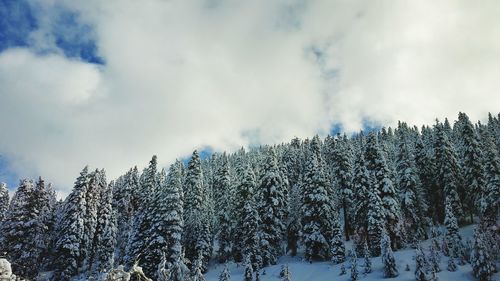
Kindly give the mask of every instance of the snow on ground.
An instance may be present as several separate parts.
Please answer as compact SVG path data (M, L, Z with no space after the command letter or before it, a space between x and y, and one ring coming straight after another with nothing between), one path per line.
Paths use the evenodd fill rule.
M301 257L287 257L281 257L277 265L264 268L266 274L261 276L261 281L276 281L281 280L279 276L282 265L288 264L292 277L292 281L311 281L316 280L320 281L327 280L350 281L350 262L345 263L347 274L340 276L340 265L334 265L330 262L315 262L311 264L309 262L303 261ZM399 272L399 276L390 280L415 280L414 269L415 271L415 263L414 259L415 249L405 249L394 252ZM436 273L440 281L444 281L451 280L455 281L470 280L476 280L472 275L472 270L469 263L463 266L457 265L459 269L455 272L446 271L448 258L442 255L440 264L442 272ZM381 257L372 258L372 272L364 276L363 269L364 262L363 258L358 258L358 268L360 280L377 280L384 279ZM244 264L238 265L234 263L229 263L228 267L231 273L231 280L243 280ZM206 281L217 281L220 273L225 267L221 264L214 264L210 268L206 275ZM460 232L463 238L472 237L474 226L472 225L461 229ZM427 255L430 239L421 243ZM493 280L500 280L500 273L494 275ZM404 271L407 264L410 266L410 271ZM351 244L346 242L346 248L350 250Z

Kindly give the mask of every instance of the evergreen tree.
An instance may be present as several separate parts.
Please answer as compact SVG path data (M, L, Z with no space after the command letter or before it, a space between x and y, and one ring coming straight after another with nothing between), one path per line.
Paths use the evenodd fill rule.
M340 225L340 223L337 215L333 215L333 227L332 232L333 236L330 244L332 260L334 264L338 264L344 262L345 260L345 250L344 239Z
M384 227L384 223L382 202L378 194L377 190L370 191L369 200L367 219L367 239L368 245L370 249L371 255L376 257L380 255L380 249L382 234Z
M459 113L457 124L458 124L458 136L463 152L462 158L464 162L462 166L463 170L464 184L459 192L460 198L464 198L464 206L470 214L470 221L473 222L473 214L476 210L476 201L481 198L478 198L485 183L484 178L483 154L479 143L478 136L474 129L474 127L465 113Z
M365 240L364 247L364 273L367 274L372 272L372 267L371 256L368 247L368 245Z
M482 225L486 226L493 226L495 225L500 213L500 159L498 152L490 134L486 134L483 138L485 143L485 185L481 191L480 206Z
M302 237L305 248L305 256L308 261L317 260L323 260L328 259L331 255L328 249L330 248L330 241L332 237L332 226L333 212L328 195L327 184L322 168L315 154L310 152L308 158L303 186L302 222Z
M231 279L229 270L228 269L227 264L225 265L223 270L219 276L219 281L229 281Z
M281 280L286 281L291 281L291 273L290 273L288 265L286 264L281 266L280 276Z
M197 151L195 149L189 162L184 185L185 198L184 207L184 218L185 224L183 236L186 258L193 261L201 256L201 268L202 272L206 270L210 254L207 250L209 247L207 239L210 234L206 232L209 228L204 211L204 204L203 200L204 196L203 177L200 159Z
M357 258L356 253L353 249L352 251L351 264L351 281L355 281L359 279L359 275L357 263Z
M251 260L249 256L246 256L245 259L245 266L244 277L244 281L252 281L253 279L253 269Z
M35 267L38 260L37 250L34 239L36 234L34 231L39 230L37 224L37 211L35 207L34 197L35 189L32 181L26 179L21 181L19 186L14 195L7 211L6 216L0 227L0 252L7 252L7 257L12 264L15 274L30 277L36 275Z
M5 183L0 183L0 222L2 222L4 220L6 213L8 209L9 201L9 195L7 187Z
M441 270L439 263L440 263L440 258L438 253L434 246L434 245L431 244L429 247L429 250L428 263L432 271L433 270L436 272L440 272Z
M227 156L223 155L221 164L216 174L214 181L214 191L217 195L216 207L218 231L217 235L219 244L219 249L217 254L219 263L223 263L227 261L232 253L231 240L232 227L231 223L232 221L230 216L232 208L232 201L231 186Z
M457 270L457 266L455 262L453 257L450 257L448 260L447 270L451 272L453 272Z
M338 187L339 191L341 206L343 213L344 228L346 240L349 240L349 236L351 232L352 224L352 198L354 197L352 183L353 174L352 164L352 150L345 134L342 139L339 137L333 149L333 172L336 185Z
M372 179L373 188L377 190L379 196L382 201L382 213L385 221L385 225L394 247L401 242L401 234L398 230L398 224L401 217L400 207L397 194L392 179L392 173L388 166L375 134L370 134L366 147L365 156L367 163L367 167Z
M199 256L195 261L191 272L191 281L205 281L205 278L202 272L203 264L203 257L201 252Z
M370 191L370 177L366 165L363 153L359 153L356 161L354 167L354 174L353 183L354 191L353 210L354 224L356 228L356 238L362 241L366 241L367 237L368 221L368 215ZM357 248L358 253L362 253L362 248ZM357 244L361 245L362 243Z
M183 208L179 188L181 188L180 177L177 165L171 165L168 174L161 177L159 188L155 190L151 203L152 207L149 214L152 227L149 231L149 238L148 248L145 252L143 265L146 275L151 276L155 276L158 267L163 257L165 257L167 270L178 260L181 255L182 246L181 245L181 239L183 224L182 216ZM162 174L166 173L162 170Z
M116 243L116 218L112 208L113 188L112 190L113 183L111 183L109 187L102 191L101 198L98 211L96 231L93 253L92 273L96 274L108 272L113 268L114 260L114 250Z
M277 259L282 252L281 247L282 238L284 233L284 226L283 222L285 218L285 199L284 184L279 172L276 156L274 148L270 148L267 153L266 159L264 164L263 173L260 180L259 195L259 199L261 203L259 207L259 215L262 223L260 224L261 254L264 267L265 266L276 263Z
M443 125L436 124L437 138L435 146L438 175L437 176L439 185L443 188L446 200L449 200L456 217L461 218L463 215L462 204L458 192L461 181L460 168L455 151L449 140Z
M396 266L396 262L392 251L391 245L390 238L387 233L384 232L382 236L381 245L382 261L384 269L384 277L386 278L390 278L397 277L399 274Z
M89 187L90 178L88 172L88 167L85 167L80 174L75 183L73 190L68 196L64 202L62 213L58 220L57 227L58 238L55 247L55 259L54 263L56 278L59 280L68 280L79 273L78 270L81 266L83 262L82 249L84 245L83 241L85 229L85 223L86 209L87 205L85 196Z
M426 274L427 263L424 252L423 251L420 244L419 244L416 249L415 258L416 263L415 272L415 279L418 281L426 281L428 280Z
M450 200L446 200L446 208L445 212L446 214L444 224L445 222L446 230L445 239L446 245L451 257L458 258L461 252L461 238L458 232L458 223L456 218L453 212L453 208Z
M129 236L127 247L125 261L129 267L138 262L141 264L144 257L143 256L148 247L150 230L152 229L151 215L153 206L151 203L153 196L159 188L159 179L157 173L157 157L153 156L147 168L143 172L139 180L139 192L140 196L138 196L138 208L133 217L131 232Z
M405 219L405 226L409 231L414 242L426 238L425 223L426 225L425 210L427 209L427 205L424 201L422 190L416 169L414 159L406 139L404 136L400 139L400 143L398 157L398 184L401 194L401 205L402 213Z
M481 233L476 228L474 235L474 242L473 249L471 255L471 263L473 271L473 275L480 281L490 281L494 270L493 266L493 262L487 250L487 245L484 244L483 238Z

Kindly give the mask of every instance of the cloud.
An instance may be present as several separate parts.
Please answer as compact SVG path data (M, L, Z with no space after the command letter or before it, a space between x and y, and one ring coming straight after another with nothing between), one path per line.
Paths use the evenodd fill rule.
M480 5L453 0L407 2L385 1L209 1L96 1L38 0L35 5L39 8L40 28L32 33L33 44L30 48L6 50L0 54L0 119L0 131L5 133L0 140L0 152L6 154L19 175L44 175L61 190L68 191L80 169L86 164L107 169L110 178L114 178L133 165L146 163L152 154L157 154L164 164L187 154L195 147L209 146L216 150L231 149L252 143L274 143L288 140L294 136L304 137L327 132L333 124L340 124L348 131L360 129L365 119L383 125L392 125L399 119L418 124L429 123L436 117L454 117L458 111L466 111L473 118L483 118L488 111L498 110L499 97L500 54L499 5L494 1L483 1ZM59 12L69 10L85 31L84 42L92 41L105 64L100 66L70 57L56 43L57 37L76 38L73 30L58 28Z

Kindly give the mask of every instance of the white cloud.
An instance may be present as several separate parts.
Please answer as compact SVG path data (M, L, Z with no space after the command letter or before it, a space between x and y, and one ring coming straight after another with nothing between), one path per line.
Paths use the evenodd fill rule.
M307 1L198 1L68 1L38 0L44 25L32 35L37 46L30 49L9 50L0 54L0 102L8 110L0 109L0 129L7 137L0 138L0 150L9 155L20 175L42 174L63 190L68 190L81 168L86 164L107 169L112 179L132 165L146 163L152 154L158 154L164 164L205 144L218 149L232 149L255 139L264 143L280 142L295 136L303 137L326 131L332 123L340 122L349 130L358 130L365 119L382 124L393 124L399 119L418 124L431 122L435 117L454 116L461 110L476 118L484 117L487 111L497 111L499 103L500 52L499 5L496 1L483 1L479 4L466 1ZM100 68L84 62L67 59L62 54L36 55L31 51L55 46L50 32L53 6L65 6L79 13L79 19L93 27L99 53L107 63Z

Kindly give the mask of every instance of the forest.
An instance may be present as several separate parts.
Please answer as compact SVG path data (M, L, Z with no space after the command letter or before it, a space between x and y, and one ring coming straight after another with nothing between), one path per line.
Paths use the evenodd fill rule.
M11 264L12 272L11 280L123 280L196 281L205 280L204 274L215 264L237 263L244 267L244 281L260 280L266 267L277 264L281 256L298 256L311 263L327 261L337 265L358 258L363 262L351 262L349 278L354 281L371 272L371 259L382 257L384 278L398 277L394 252L404 249L415 249L414 268L415 280L437 280L435 259L446 257L448 271L456 271L461 265L470 264L473 276L478 280L491 280L500 263L500 115L489 114L484 123L471 121L465 113L459 113L457 120L450 123L448 118L419 128L400 121L395 128L389 127L360 132L350 135L340 134L304 139L295 138L287 143L246 148L231 152L216 152L204 158L195 149L190 159L176 161L168 167L161 168L155 155L143 170L133 167L118 178L108 181L105 170L84 166L67 198L58 200L53 186L42 179L21 179L11 199L5 184L0 184L0 257ZM475 229L472 239L461 238L458 228L473 224ZM426 239L432 239L429 255L420 244ZM230 274L225 267L218 280L230 280ZM291 280L287 268L283 267L282 280ZM348 242L353 244L352 249L345 247Z

